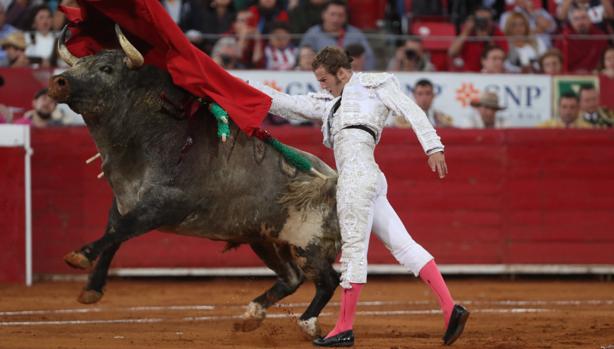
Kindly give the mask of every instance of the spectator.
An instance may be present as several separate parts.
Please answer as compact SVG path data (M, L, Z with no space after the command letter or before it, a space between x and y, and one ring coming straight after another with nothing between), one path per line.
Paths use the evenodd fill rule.
M296 70L312 72L312 63L316 55L315 51L312 47L308 46L303 46L299 49L298 60Z
M609 47L603 53L599 69L599 73L611 79L614 79L614 47Z
M204 8L200 0L161 0L162 4L172 19L186 34L191 41L201 37L203 30L204 12Z
M614 124L614 112L604 107L599 107L599 93L593 85L582 85L579 91L580 113L582 119L596 127L603 128L611 128Z
M415 84L413 88L413 96L416 103L426 114L429 120L434 127L453 127L453 118L450 116L434 108L433 103L435 96L433 83L427 79L420 79ZM397 127L408 128L412 126L404 118L396 117L393 120L393 126Z
M412 38L405 41L402 46L398 47L395 52L395 55L390 60L387 67L387 71L435 71L435 67L430 61L427 55L424 54L421 38Z
M539 67L537 63L538 59L546 50L546 45L539 39L532 35L527 18L522 14L518 12L513 12L507 16L504 28L504 32L508 40L509 48L506 63L510 65L512 71L519 71L525 73L529 73L534 71L538 71Z
M10 24L16 28L23 31L29 30L30 23L28 23L29 17L28 19L30 4L30 0L13 0L6 8L6 22Z
M320 24L323 10L326 5L327 0L308 0L303 2L289 12L289 22L291 26L291 33L304 33L312 26Z
M414 87L413 92L414 99L416 103L426 114L429 120L434 127L453 127L453 118L450 116L438 110L434 109L433 104L435 96L434 85L430 80L422 79L417 81Z
M50 67L50 61L56 42L56 37L52 29L52 16L51 11L46 5L41 5L32 9L33 19L31 27L32 31L26 34L26 54L32 64L38 64L43 67Z
M525 16L529 23L530 31L534 33L547 47L551 47L550 35L556 32L557 28L557 25L555 20L545 8L535 8L533 0L514 0L514 8L510 11L505 12L501 17L499 23L500 27L504 28L509 16L514 13L519 13Z
M607 31L607 20L610 20L614 18L614 9L611 0L554 0L558 5L556 11L557 18L563 23L570 16L573 9L578 8L585 9L591 22L603 31Z
M584 8L573 8L570 12L569 20L570 24L563 29L562 35L562 39L557 41L556 46L562 51L565 62L566 71L582 73L591 72L596 69L599 61L608 44L605 38L594 38L587 39L576 35L591 36L605 35L605 33L591 23L588 13Z
M175 23L178 25L185 34L189 41L202 50L206 50L210 47L206 46L212 44L206 41L204 35L204 26L207 22L204 20L205 16L205 10L201 0L161 0L161 3Z
M361 44L355 43L347 46L345 49L348 54L352 59L351 64L352 70L357 71L364 71L365 59L365 49Z
M268 43L264 49L264 67L268 70L291 70L296 66L297 56L297 48L292 44L290 34L290 28L288 24L283 22L276 22L271 25L271 30Z
M202 23L202 34L211 34L218 35L230 32L237 15L232 0L207 0L206 4L204 7ZM200 45L204 51L210 53L216 40L215 38L204 38Z
M250 19L253 15L250 11L246 10L238 11L236 20L233 24L232 32L236 35L238 47L241 53L241 63L246 67L253 67L260 58L258 56L259 52L255 49L257 45L262 45L260 34L255 26L250 25Z
M494 17L498 17L497 15L501 14L505 11L506 3L510 0L448 0L451 18L458 31L464 21L480 7L488 8L492 13Z
M547 51L541 56L539 60L540 70L543 74L552 75L561 74L563 65L563 58L561 53L559 49L554 48Z
M48 88L43 88L36 93L32 102L33 109L26 112L23 117L14 121L15 124L25 124L40 128L54 126L61 126L62 124L63 115L57 108L57 104L55 100L48 96Z
M241 57L241 51L237 41L234 37L223 37L218 40L213 48L212 53L212 59L221 66L225 69L243 69L246 67L242 64Z
M489 74L502 74L507 72L504 64L506 57L505 51L501 47L497 46L487 46L484 50L481 56L481 60L482 68L481 72Z
M10 34L3 40L0 45L2 49L6 54L7 61L6 62L6 66L11 67L26 67L30 66L30 62L28 58L25 53L26 45L25 38L23 33L19 31L15 31Z
M454 58L454 67L466 71L480 71L480 55L486 46L493 45L498 45L507 53L508 46L503 34L493 21L493 16L492 11L488 8L483 7L477 9L474 15L466 20L464 24L461 32L451 45L448 51L449 56Z
M311 27L304 36L301 42L300 46L307 45L318 51L327 46L332 46L345 47L350 44L355 43L361 44L366 50L366 54L365 70L373 70L375 67L375 58L372 50L364 34L357 28L347 24L347 6L344 1L336 0L331 0L326 5L322 13L322 24Z
M283 8L283 4L281 1L273 0L258 0L257 5L251 6L248 10L252 13L249 24L252 27L256 27L257 31L262 34L269 34L272 28L271 27L274 22L288 22L288 14Z
M16 28L9 24L5 20L6 18L4 5L0 3L0 41L7 37L11 33L16 31ZM8 59L4 50L0 48L0 66L4 66L8 65Z
M577 95L572 92L568 92L560 95L558 106L558 115L551 119L539 125L539 127L548 128L593 128L593 125L579 117L579 100Z
M476 128L492 129L493 128L503 128L504 123L502 118L497 117L497 112L506 108L499 105L499 99L497 94L492 92L483 92L478 99L471 102L471 106L477 109L478 117L472 114L471 127Z

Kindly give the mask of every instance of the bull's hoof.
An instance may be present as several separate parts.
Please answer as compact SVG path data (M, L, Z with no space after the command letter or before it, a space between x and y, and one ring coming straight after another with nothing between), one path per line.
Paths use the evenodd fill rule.
M322 332L319 322L317 317L313 317L306 320L298 320L298 324L305 338L311 341L312 340L320 337Z
M239 320L234 323L234 329L235 331L246 332L250 332L255 330L259 328L263 320L263 319L250 318L248 319L243 319Z
M266 311L259 303L251 302L247 307L246 312L241 316L239 320L234 323L234 327L235 331L248 332L253 331L260 327L262 322L266 316Z
M70 266L77 269L87 270L92 267L92 263L85 255L80 252L73 251L64 256L64 261Z
M79 302L83 304L92 304L96 303L102 298L103 294L103 293L93 290L88 290L84 289L81 293L78 298L78 302Z

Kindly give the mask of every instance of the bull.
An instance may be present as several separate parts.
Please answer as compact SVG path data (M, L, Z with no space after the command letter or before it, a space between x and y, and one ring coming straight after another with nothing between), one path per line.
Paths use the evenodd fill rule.
M122 50L106 50L92 56L77 58L70 53L64 43L65 29L59 41L58 52L71 68L50 79L49 95L81 114L101 156L104 175L112 188L113 199L103 237L65 255L64 259L70 266L90 271L88 281L78 299L81 303L92 304L101 299L111 261L121 244L125 241L153 230L225 241L234 246L248 243L256 255L278 276L271 288L252 300L235 326L242 331L255 330L265 317L267 308L294 292L305 279L315 282L316 292L311 302L298 321L303 332L312 338L320 335L318 316L333 294L339 282L339 276L332 266L340 246L340 236L335 206L336 172L319 159L308 153L297 151L310 160L322 178L297 170L269 145L256 138L247 136L231 123L231 135L226 143L219 143L216 132L216 121L207 108L200 108L194 117L186 118L181 102L191 97L186 91L174 85L168 73L150 65L143 65L143 57L116 26Z

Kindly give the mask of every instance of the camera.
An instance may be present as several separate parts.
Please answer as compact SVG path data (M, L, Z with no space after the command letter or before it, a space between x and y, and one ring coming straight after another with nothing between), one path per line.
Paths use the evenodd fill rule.
M489 23L491 21L487 18L483 17L476 17L475 20L475 28L478 30L487 30L489 27Z
M226 66L231 64L232 62L233 64L233 57L229 55L223 54L221 56L220 54L221 61L223 66Z
M416 61L420 59L420 55L419 54L416 50L412 49L406 49L405 51L405 55L408 60Z

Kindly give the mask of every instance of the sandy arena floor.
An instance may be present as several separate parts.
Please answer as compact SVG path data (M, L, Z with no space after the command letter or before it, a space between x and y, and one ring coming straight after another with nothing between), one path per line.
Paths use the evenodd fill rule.
M0 285L0 349L137 348L163 349L214 348L312 348L311 343L304 339L295 322L296 316L302 312L313 295L314 287L307 283L279 306L272 308L262 326L254 332L242 333L233 331L233 323L248 302L271 284L273 279L247 279L189 279L183 280L111 279L101 303L91 306L80 305L76 300L83 283L75 282L40 282L29 288L11 285ZM457 279L449 282L453 295L472 311L465 333L452 348L493 348L500 349L523 348L614 348L614 283L593 280L555 281L508 281ZM355 328L357 339L356 348L383 348L398 349L442 347L440 338L443 330L443 322L434 299L424 285L414 279L398 277L393 278L373 277L364 289ZM319 319L325 331L332 327L338 309L339 291Z

